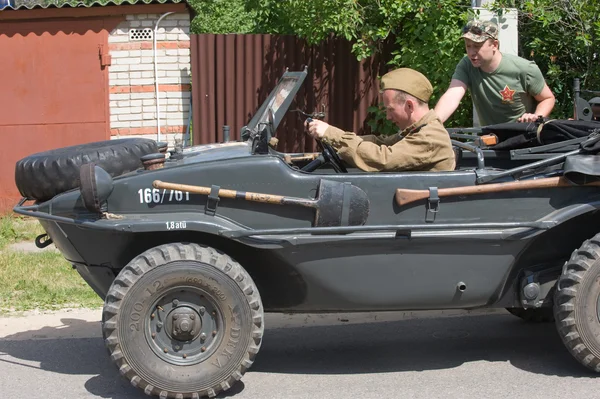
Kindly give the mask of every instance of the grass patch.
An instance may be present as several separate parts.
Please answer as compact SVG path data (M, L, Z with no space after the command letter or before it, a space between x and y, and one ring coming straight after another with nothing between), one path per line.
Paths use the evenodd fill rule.
M68 307L98 307L102 305L102 301L64 258L59 252L50 249L40 252L30 252L13 251L5 247L9 244L15 242L33 240L37 235L45 233L38 220L9 217L5 217L0 220L0 313L38 309L43 310L53 310Z
M37 219L24 217L6 216L0 217L0 249L11 243L22 241L32 241L39 235L45 233L43 228Z
M68 307L98 307L102 305L102 301L63 257L60 253L50 250L37 253L27 253L4 250L0 252L0 312L40 309L47 310Z

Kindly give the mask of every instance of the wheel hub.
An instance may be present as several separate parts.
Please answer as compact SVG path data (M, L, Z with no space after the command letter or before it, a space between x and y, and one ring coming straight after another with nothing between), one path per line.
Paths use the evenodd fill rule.
M148 343L157 356L170 363L180 365L186 365L198 363L210 357L218 346L223 337L222 331L223 319L218 307L206 294L205 292L194 287L182 287L167 293L155 302L150 311L146 323L146 335Z
M181 341L190 341L199 336L202 326L202 319L197 311L192 308L187 306L180 306L173 309L166 319L166 332L173 339Z

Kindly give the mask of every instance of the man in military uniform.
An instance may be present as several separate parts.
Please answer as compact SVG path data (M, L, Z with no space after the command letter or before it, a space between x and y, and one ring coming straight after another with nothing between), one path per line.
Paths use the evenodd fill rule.
M453 170L455 166L455 157L448 133L434 111L429 109L428 102L433 91L432 85L426 77L417 71L407 68L400 68L385 74L381 79L383 103L386 109L387 118L395 123L402 131L392 136L359 136L351 132L345 132L322 121L314 120L308 124L308 134L316 139L324 140L332 145L344 161L365 171L444 171Z
M458 64L453 75L448 89L435 106L435 110L442 122L446 121L457 108L467 89L469 89L480 121L482 126L510 122L535 122L539 116L548 117L555 104L555 97L546 83L540 70L534 62L511 54L503 54L499 51L498 28L494 22L474 20L468 23L462 30L467 54Z

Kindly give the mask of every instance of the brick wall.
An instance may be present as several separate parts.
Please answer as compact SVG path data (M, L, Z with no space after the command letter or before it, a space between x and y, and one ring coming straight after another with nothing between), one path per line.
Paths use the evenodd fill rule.
M190 87L190 16L186 13L174 13L162 19L157 30L156 40L157 77L154 72L153 43L154 26L161 15L155 14L142 14L130 15L112 31L108 39L111 62L109 69L109 86L111 138L142 137L157 139L157 120L155 86L155 79L158 79L159 106L161 131L161 141L168 141L171 149L175 140L182 140L187 128L191 94Z

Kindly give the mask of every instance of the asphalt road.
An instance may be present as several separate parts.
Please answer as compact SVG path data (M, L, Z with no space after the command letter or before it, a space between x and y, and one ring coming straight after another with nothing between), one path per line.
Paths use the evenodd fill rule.
M600 380L572 359L557 335L553 324L537 325L527 324L502 311L488 314L451 315L436 313L394 313L359 315L268 315L266 332L261 350L254 365L240 382L219 397L245 398L445 398L599 398ZM77 311L50 315L30 315L26 317L0 318L0 398L123 398L134 399L147 397L121 378L109 358L101 338L98 311Z

